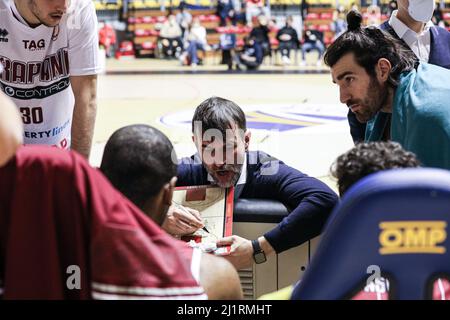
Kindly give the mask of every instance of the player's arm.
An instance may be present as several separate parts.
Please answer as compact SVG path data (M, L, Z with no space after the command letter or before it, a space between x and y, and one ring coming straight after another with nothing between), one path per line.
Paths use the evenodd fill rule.
M5 96L1 91L0 94L0 163L0 167L4 165L15 153L17 149L23 142L23 132L22 123L16 108L11 100Z
M72 124L72 139L71 148L75 150L87 158L89 157L92 142L96 113L97 75L101 70L98 55L98 31L97 18L94 3L91 1L72 1L71 9L72 13L68 26L70 79L75 99L75 103Z
M75 104L73 113L72 132L71 131L72 139L71 148L81 154L88 159L90 154L94 130L97 106L96 100L97 94L97 75L89 75L85 76L71 76L70 79L75 99Z
M226 260L220 257L217 257L210 254L203 254L202 256L200 270L200 283L208 296L209 300L239 300L243 298L243 295L239 277L234 267Z

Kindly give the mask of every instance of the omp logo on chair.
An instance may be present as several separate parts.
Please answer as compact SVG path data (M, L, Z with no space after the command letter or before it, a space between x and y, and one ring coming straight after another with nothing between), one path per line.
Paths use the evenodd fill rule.
M446 250L445 246L439 246L447 239L447 231L446 233L447 223L444 221L397 221L393 222L382 222L379 226L381 230L380 232L379 239L380 247L379 252L381 255L398 254L417 254L421 253L432 254L445 254Z

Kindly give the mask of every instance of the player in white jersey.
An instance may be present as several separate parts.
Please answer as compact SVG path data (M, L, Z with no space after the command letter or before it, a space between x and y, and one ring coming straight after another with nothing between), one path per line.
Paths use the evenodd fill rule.
M66 149L71 148L88 157L90 152L96 113L97 75L100 71L98 56L98 35L95 9L92 0L0 0L0 62L5 70L0 76L0 89L14 101L21 115L24 126L24 144L47 144Z
M13 156L18 148L22 143L22 127L20 119L18 114L13 103L0 91L0 159L0 167L7 163L9 159ZM0 74L2 73L3 69L0 63Z

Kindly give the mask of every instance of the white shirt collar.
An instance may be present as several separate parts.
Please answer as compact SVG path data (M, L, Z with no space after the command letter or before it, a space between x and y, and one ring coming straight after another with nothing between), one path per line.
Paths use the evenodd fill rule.
M398 10L395 10L391 15L389 22L389 24L394 30L401 39L403 39L406 33L409 31L415 34L416 36L417 37L424 34L428 32L430 28L431 26L432 28L433 24L430 20L429 22L425 24L423 31L419 34L418 34L407 26L402 21L397 18L397 14Z
M430 29L434 24L430 21L425 25L423 31L419 33L417 33L411 29L401 21L397 17L397 11L394 11L390 18L389 23L394 30L398 37L402 39L411 49L420 60L427 62L429 58L431 42Z
M246 183L247 169L247 153L245 153L244 157L244 161L241 172L240 176L236 184L237 185L245 184ZM208 173L208 177L207 178L209 182L214 183L214 180L212 176Z

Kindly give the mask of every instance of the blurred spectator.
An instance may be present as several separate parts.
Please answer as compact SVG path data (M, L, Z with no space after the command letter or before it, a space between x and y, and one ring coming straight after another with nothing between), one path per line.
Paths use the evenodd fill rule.
M231 0L233 4L235 19L236 24L239 23L243 24L244 26L247 22L246 19L246 15L245 6L241 5L244 0Z
M261 46L252 35L244 39L245 43L243 49L236 57L236 68L239 70L244 67L248 70L254 70L258 68L262 64L263 58L263 51Z
M437 5L434 11L433 16L431 20L432 21L434 25L444 28L446 28L448 27L448 23L443 19L443 14L441 8L438 6Z
M176 17L170 12L167 19L164 23L160 31L158 43L159 47L160 47L164 57L174 57L176 58L180 56L182 51L182 31L176 20Z
M236 34L232 32L225 32L227 33L222 33L220 36L220 44L219 44L222 54L222 59L221 64L225 64L228 65L228 69L232 71L234 50L236 46ZM231 28L231 20L227 18L227 26Z
M99 23L99 45L104 47L106 53L106 57L113 57L115 53L115 47L117 43L116 31L114 29L110 24L106 23Z
M390 17L394 11L398 9L397 1L393 0L391 0L389 3L388 8L387 15Z
M283 64L291 64L290 57L290 50L299 48L299 39L298 35L296 31L292 26L293 20L292 16L288 16L286 19L286 25L278 31L277 35L277 39L279 42L278 48L281 53Z
M253 22L254 22L253 17L263 15L267 17L269 16L269 13L264 5L264 0L245 0L246 2L246 19L247 25L252 26Z
M303 23L304 22L307 16L309 9L309 4L307 0L302 0L300 7L300 10Z
M333 17L333 21L331 24L331 29L334 33L334 35L333 40L334 40L347 30L346 14L345 10L343 6L341 6L334 12Z
M210 49L207 43L206 36L206 29L202 26L198 17L194 17L189 29L185 32L185 36L184 47L186 48L186 52L180 56L180 58L183 64L189 64L194 67L199 64L199 60L197 51L199 50L206 51Z
M258 17L253 18L253 22L254 26L250 33L251 38L252 37L259 43L262 48L263 52L263 56L271 56L271 49L270 40L269 36L270 30L268 26L268 21L267 17L263 15L259 15Z
M217 9L217 13L220 19L220 26L225 26L226 24L226 19L231 19L234 26L236 23L236 19L234 5L232 0L218 0Z
M183 1L181 1L179 7L180 12L176 14L176 20L182 31L182 37L184 37L184 33L187 28L188 28L192 21L192 15L186 9L186 3Z
M369 26L379 26L381 23L381 12L380 8L376 5L372 5L367 8L367 23L365 23Z
M306 53L312 50L316 50L318 53L318 58L316 64L317 66L321 66L321 62L322 56L325 50L324 39L324 35L322 31L314 30L310 27L309 29L305 30L303 34L302 55L302 60L301 65L304 66L306 65Z

